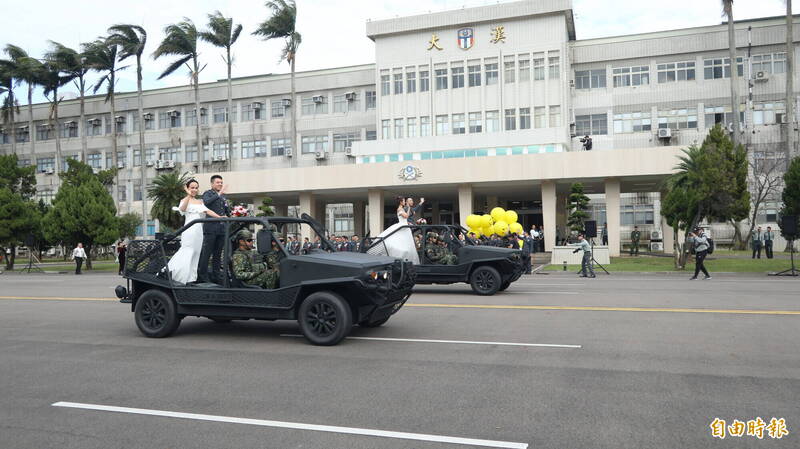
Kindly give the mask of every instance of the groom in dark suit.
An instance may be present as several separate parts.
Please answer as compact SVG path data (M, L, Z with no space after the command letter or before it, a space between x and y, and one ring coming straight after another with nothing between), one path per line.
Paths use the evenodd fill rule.
M420 204L415 207L413 198L409 197L406 201L406 211L408 215L407 221L409 225L413 225L417 224L417 220L423 217L422 216L421 210L424 204L425 200L424 198L420 198Z
M221 269L221 253L224 247L225 231L225 227L223 223L203 223L203 243L197 272L198 282L208 282L221 283L219 278ZM211 188L203 193L203 201L205 206L222 217L226 217L230 215L230 210L226 199L224 195L226 187L223 183L223 178L219 175L213 175L211 178ZM212 258L212 272L209 277L208 268L209 258Z

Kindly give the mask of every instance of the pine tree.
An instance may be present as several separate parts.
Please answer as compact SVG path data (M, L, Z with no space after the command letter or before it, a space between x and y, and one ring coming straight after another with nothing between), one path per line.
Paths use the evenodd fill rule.
M271 197L264 197L262 200L262 204L258 208L259 212L255 215L260 217L267 216L275 216L275 211L273 205L273 201Z
M784 188L782 194L783 205L780 212L781 222L783 221L783 217L795 216L795 230L800 222L800 156L792 160L786 172L783 177L784 181ZM782 235L789 240L793 240L798 238L798 234L788 235L782 230Z
M590 199L584 194L584 188L582 183L574 183L571 187L571 192L568 199L568 203L569 215L567 221L567 225L570 230L579 233L584 231L584 223L590 216L587 212Z

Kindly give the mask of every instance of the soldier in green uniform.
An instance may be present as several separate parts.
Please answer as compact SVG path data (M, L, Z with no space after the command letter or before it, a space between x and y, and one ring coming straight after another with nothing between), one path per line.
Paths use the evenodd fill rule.
M638 229L638 226L634 226L634 230L632 231L630 236L631 242L630 255L634 255L639 256L639 245L641 233Z
M265 261L261 262L254 262L254 258L260 257L253 249L253 238L252 233L248 230L242 230L237 235L237 240L238 248L232 255L233 273L235 278L246 284L256 285L266 289L273 289L278 287L279 269L277 253L274 249L264 257Z
M426 246L426 256L433 264L452 265L457 264L457 257L446 247L444 243L435 232L428 232L427 235L428 243Z

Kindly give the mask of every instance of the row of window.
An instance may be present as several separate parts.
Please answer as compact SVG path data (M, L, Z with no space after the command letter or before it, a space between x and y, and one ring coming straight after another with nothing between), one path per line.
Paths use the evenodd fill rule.
M502 130L531 129L531 108L521 108L517 109L505 109L501 129L501 120L500 111L471 112L467 114L459 113L440 115L435 116L435 128L432 128L431 116L386 119L381 121L381 136L382 140L421 137L425 137L433 135L442 135L490 132L497 132ZM533 117L533 128L561 127L561 106L549 106L549 116L545 107L535 107Z
M681 81L691 81L696 79L696 61L681 61L656 65L657 79L658 84ZM646 85L650 84L650 66L642 66L622 67L612 68L612 75L613 87L625 87ZM774 53L751 56L752 74L762 71L768 73L784 73L786 69L786 53ZM606 69L593 69L589 70L575 71L575 85L576 89L606 88ZM720 58L703 59L703 75L705 80L730 78L730 58ZM737 74L742 77L744 73L744 61L742 57L737 57Z
M438 63L433 65L433 85L436 90L455 89L466 87L478 87L498 84L500 77L500 70L498 58L494 57L481 60L460 61L447 63ZM551 79L558 79L560 75L560 57L558 51L550 51L546 60L543 53L534 53L532 60L530 54L504 56L503 61L503 83L525 82L544 80L546 74ZM380 70L380 87L381 95L426 92L431 89L431 66L421 66Z

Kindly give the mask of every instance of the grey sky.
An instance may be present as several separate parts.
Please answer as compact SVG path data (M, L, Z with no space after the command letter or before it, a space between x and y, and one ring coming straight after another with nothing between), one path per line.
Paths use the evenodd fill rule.
M21 46L38 58L45 50L49 39L74 48L105 33L108 26L118 23L142 24L148 32L147 54L151 54L163 37L162 30L166 24L175 23L185 16L193 20L201 29L205 27L208 13L218 10L245 26L242 35L234 47L235 59L234 76L288 72L288 65L278 62L281 44L277 42L264 43L250 34L268 14L262 0L140 0L115 7L106 1L82 0L67 2L59 0L35 0L15 3L14 11L0 19L0 45L11 43ZM298 29L304 38L297 57L297 70L304 70L361 64L374 62L374 45L365 35L365 21L491 4L497 1L475 0L348 0L344 2L328 0L298 0ZM573 0L578 39L718 24L722 21L720 0L672 0L668 2L633 0ZM785 11L784 0L737 0L734 4L734 18L738 19L782 15ZM168 59L155 61L148 57L144 62L144 88L184 85L189 81L185 69L159 81L155 79L168 64ZM219 50L204 43L201 47L201 61L208 66L201 74L201 83L225 78L226 70ZM120 74L119 91L135 90L135 70L130 68ZM71 86L64 91L76 91Z

